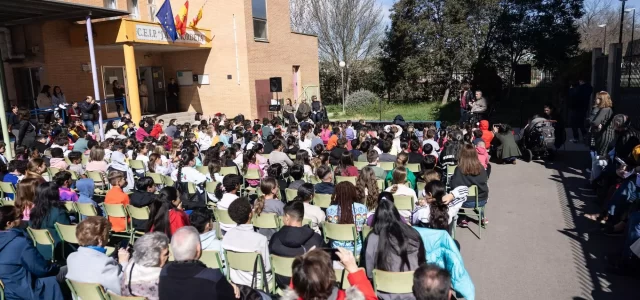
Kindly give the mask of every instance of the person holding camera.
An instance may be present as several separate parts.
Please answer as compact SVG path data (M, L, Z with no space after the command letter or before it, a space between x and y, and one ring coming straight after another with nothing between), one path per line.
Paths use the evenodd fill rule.
M496 152L498 159L505 163L509 163L516 164L516 159L522 155L516 141L510 126L507 124L495 124L493 127L494 137L499 141L499 145L496 150Z
M80 117L88 132L92 134L96 133L95 132L94 125L93 119L94 121L94 112L98 109L98 105L97 105L95 100L91 96L87 96L84 102L79 102L78 104L80 111Z

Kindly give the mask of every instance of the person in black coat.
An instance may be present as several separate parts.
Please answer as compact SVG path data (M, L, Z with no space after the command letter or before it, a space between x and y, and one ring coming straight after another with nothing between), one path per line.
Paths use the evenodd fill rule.
M211 299L209 300L235 299L239 298L239 290L235 285L227 281L221 269L213 269L209 268L203 263L199 261L202 251L199 234L197 230L191 226L186 226L179 229L172 235L171 246L175 261L168 263L162 268L159 279L158 292L160 300L168 299Z
M335 166L339 164L341 158L343 153L348 150L346 148L347 142L348 142L346 138L339 138L337 142L337 146L331 150L330 155L329 161L331 165Z
M94 123L93 121L97 114L98 106L92 96L87 96L85 100L78 103L78 106L80 110L81 114L80 118L84 124L87 129L87 131L91 133L95 133Z
M21 145L30 148L34 146L36 139L35 140L38 130L37 123L32 122L30 119L30 115L29 111L24 111L20 112L19 135L18 133L16 145L17 146Z
M167 103L171 104L170 111L178 111L179 105L179 90L180 88L178 84L176 83L174 78L170 78L170 82L167 86L167 97L169 101Z
M417 141L411 140L409 143L409 148L410 152L406 154L408 154L408 163L411 164L417 164L422 162L424 158L423 155L418 152L420 148L420 146Z
M148 207L155 199L156 186L152 178L146 176L137 180L135 184L136 190L134 190L132 194L129 194L130 204L137 208ZM147 220L141 220L133 219L133 225L136 230L141 231L146 231L147 226Z
M307 225L302 225L304 214L304 205L302 201L290 201L283 208L284 212L283 219L284 226L272 236L269 242L269 253L279 256L292 258L303 254L310 250L312 247L321 248L325 245L322 237ZM290 278L276 274L276 282L280 288L284 289L290 284Z

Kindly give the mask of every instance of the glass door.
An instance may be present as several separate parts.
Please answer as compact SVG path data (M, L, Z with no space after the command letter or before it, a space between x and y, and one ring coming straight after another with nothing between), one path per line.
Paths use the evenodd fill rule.
M128 93L127 92L126 80L125 75L125 70L124 66L103 66L102 71L104 99L109 100L114 100L114 86L117 85L121 86L125 88L125 98ZM116 103L111 101L105 105L106 114L107 118L113 118L118 116ZM118 103L121 113L124 113L124 108L122 108L122 104Z

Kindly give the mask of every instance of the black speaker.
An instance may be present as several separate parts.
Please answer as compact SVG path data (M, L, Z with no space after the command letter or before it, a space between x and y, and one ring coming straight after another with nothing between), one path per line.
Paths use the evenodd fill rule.
M530 64L519 64L521 65L516 65L514 70L515 72L515 83L518 84L531 84L531 72L532 68Z
M273 77L269 79L270 83L270 91L273 92L282 92L282 78L280 77Z

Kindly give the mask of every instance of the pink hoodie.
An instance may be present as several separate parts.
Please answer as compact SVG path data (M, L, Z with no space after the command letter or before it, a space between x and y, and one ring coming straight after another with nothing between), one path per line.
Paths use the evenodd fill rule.
M487 167L489 163L489 156L487 152L486 148L480 147L476 147L476 151L478 155L478 158L485 169L487 169Z

